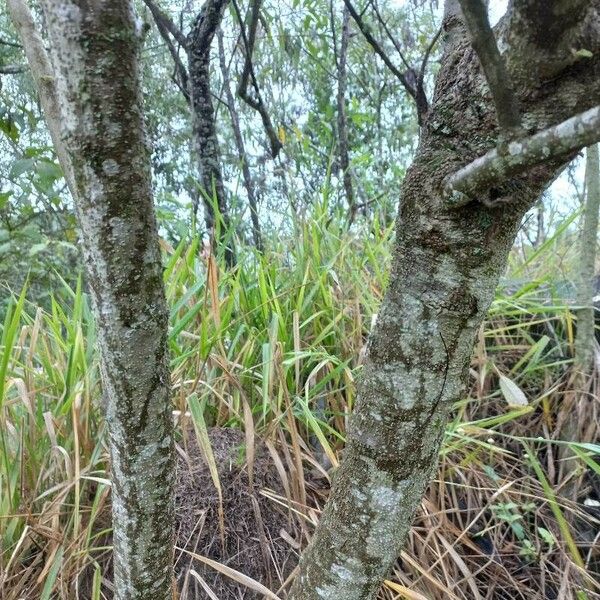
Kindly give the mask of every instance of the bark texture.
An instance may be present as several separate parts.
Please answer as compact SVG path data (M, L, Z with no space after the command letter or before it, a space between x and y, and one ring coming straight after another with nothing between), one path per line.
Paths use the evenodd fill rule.
M596 106L582 113L574 116L556 125L527 138L516 139L493 150L478 158L449 177L445 185L445 193L451 203L456 207L466 204L479 195L479 201L493 202L494 198L486 198L477 193L489 188L507 178L515 175L541 163L554 156L564 156L577 150L583 146L595 143L600 137L600 106Z
M61 120L62 137L72 165L77 209L87 271L98 329L112 470L112 496L114 537L114 579L116 600L172 600L173 511L172 504L174 468L167 344L168 314L163 290L162 269L152 198L149 151L145 140L138 70L138 37L131 3L123 0L44 0L43 5L49 34Z
M229 218L221 166L221 157L215 122L215 112L213 107L210 80L210 68L211 46L217 29L221 23L228 0L207 0L195 20L187 39L187 48L189 67L189 77L188 82L192 111L194 134L194 142L204 200L206 226L210 232L218 232L219 242L225 244L225 255L227 264L231 266L236 262L229 227ZM219 213L220 223L217 223L217 216L215 212L215 203Z
M477 54L486 78L494 102L499 125L502 130L510 135L520 129L520 116L515 96L508 78L504 61L497 46L494 34L489 23L487 1L483 0L460 0L463 17L470 35L471 43Z
M446 42L432 107L423 127L420 147L403 185L391 281L370 340L356 408L351 420L346 449L334 479L331 495L309 548L302 557L299 574L289 597L293 600L365 600L375 598L378 588L394 562L407 537L414 513L434 470L450 407L462 395L476 331L487 311L523 215L570 156L548 156L544 162L477 192L483 197L499 201L491 206L475 201L458 208L450 208L443 195L445 178L497 146L500 136L492 97L463 25L457 3L449 3L444 24ZM535 77L520 70L521 60L507 61L509 75L516 81L514 89L529 131L541 131L595 105L600 92L600 0L594 0L561 15L569 22L564 28L556 27L553 42L567 53L559 70L542 59L556 50L545 48L546 22L525 17L513 7L543 3L516 1L496 33L502 49L516 26L529 53L536 52L535 62L542 67ZM573 61L573 46L593 51L593 58ZM543 5L558 10L564 3L551 0Z
M583 217L583 225L580 238L580 269L577 296L577 302L580 308L577 312L576 359L578 370L582 373L588 373L593 363L595 340L595 310L593 302L594 290L594 282L600 202L600 169L598 145L596 144L587 148L586 161L586 199Z

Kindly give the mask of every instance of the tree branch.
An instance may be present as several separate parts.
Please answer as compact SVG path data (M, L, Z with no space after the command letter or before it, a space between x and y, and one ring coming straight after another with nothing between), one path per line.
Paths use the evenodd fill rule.
M143 0L146 5L152 14L157 25L161 24L185 50L187 46L187 41L185 36L181 30L172 20L153 0Z
M9 64L0 66L0 74L8 75L9 74L18 74L23 72L26 70L26 66L16 64Z
M74 199L76 198L77 191L71 159L63 142L61 129L63 120L60 101L57 92L54 71L40 35L36 28L32 14L25 0L7 0L7 6L10 17L22 41L26 56L39 96L40 102L51 139L66 181Z
M354 221L356 214L356 204L350 166L350 161L347 118L346 111L347 65L348 49L350 34L350 15L348 9L344 5L342 24L341 41L338 56L338 48L335 49L338 77L337 104L337 133L338 141L337 145L339 164L349 211L349 225Z
M517 101L508 76L506 66L503 58L499 51L494 34L489 22L487 8L484 0L459 0L466 25L470 35L472 45L480 61L491 92L497 115L498 123L502 131L508 133L508 137L515 137L521 130L521 120Z
M430 55L434 48L441 35L444 28L440 27L435 34L431 40L426 50L422 60L418 80L418 87L424 90L424 81L426 70Z
M174 62L176 75L173 76L173 80L179 88L188 104L190 103L190 98L188 86L188 75L187 70L181 58L177 49L171 39L171 34L179 44L187 53L187 40L181 31L169 17L155 4L153 0L144 0L152 15L158 30L168 49Z
M415 90L409 83L403 73L395 66L386 53L372 34L369 25L363 21L362 16L358 13L350 0L344 0L344 3L366 40L388 68L397 78L411 97L415 98Z
M253 178L250 169L238 115L235 107L235 103L230 84L229 68L226 62L222 29L220 27L217 32L218 42L219 57L225 95L227 100L227 105L229 112L235 141L249 204L252 227L252 232L254 244L258 251L262 253L263 249L263 243L259 217L258 212L258 201Z
M406 74L401 72L394 64L373 35L369 26L362 18L362 16L358 13L350 0L344 0L344 3L366 40L388 68L397 78L410 96L414 99L417 107L417 113L420 126L423 122L424 118L429 110L429 103L422 87L419 87L419 80L416 74L412 68L408 69ZM414 82L408 79L407 73L411 76ZM389 33L391 39L395 46L397 45ZM404 56L400 53L403 60Z
M402 51L402 49L399 43L395 37L389 29L385 20L381 14L379 10L377 2L375 0L371 2L376 15L379 22L382 26L387 36L390 40L398 53L403 63L407 69L411 68L406 59Z
M269 114L263 101L253 67L252 58L256 37L257 28L260 14L260 10L261 0L252 0L250 21L247 35L244 23L236 0L233 0L233 5L239 21L241 36L244 47L245 60L240 82L238 88L238 94L242 100L259 113L266 133L269 140L272 158L276 158L283 146L273 126ZM254 98L248 93L248 85L250 80L254 89Z
M481 190L515 176L538 164L563 156L600 141L600 107L599 105L558 124L529 137L511 141L505 148L495 149L478 158L446 179L443 188L444 196L453 207L461 207L471 202Z
M20 48L19 49L23 47L22 45L3 38L0 38L0 45L3 45L16 48Z

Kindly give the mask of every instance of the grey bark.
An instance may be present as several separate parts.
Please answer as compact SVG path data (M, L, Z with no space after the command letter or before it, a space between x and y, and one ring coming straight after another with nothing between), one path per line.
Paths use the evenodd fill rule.
M580 237L580 268L577 292L577 303L580 307L577 311L577 331L575 345L576 364L578 371L584 374L589 372L593 364L595 340L595 310L593 305L595 265L596 261L598 225L600 204L600 169L598 145L596 144L587 148L586 161L586 200L583 215L583 225Z
M235 107L235 100L231 89L229 71L225 58L222 30L218 29L218 39L219 57L225 95L232 126L237 151L247 195L251 218L253 242L259 252L263 252L263 243L260 223L258 215L258 203L255 185L249 166L246 152L240 125L239 117Z
M547 183L564 167L565 156L547 156L544 162L499 181L490 182L477 193L484 198L491 194L504 202L487 207L483 202L471 202L459 208L449 208L442 191L445 178L496 146L501 138L492 99L485 93L486 83L454 3L444 21L446 44L437 80L434 101L423 128L419 151L403 183L391 280L375 328L371 335L356 407L351 419L343 460L334 477L331 494L309 548L301 558L300 571L290 595L291 600L372 600L405 543L413 516L435 468L449 409L463 393L476 332L486 313L524 213L536 202ZM600 0L594 0L568 14L569 27L555 31L554 42L570 54L573 41L594 53L593 58L577 65L565 59L563 69L541 69L537 79L518 71L521 61L508 62L510 76L519 83L514 89L529 128L538 132L565 120L576 111L592 107L600 92ZM544 21L530 19L524 25L519 12L509 14L497 33L501 45L512 33L512 27L518 27L529 50L544 42Z
M26 0L7 0L7 6L10 17L22 41L25 53L37 91L50 136L61 167L71 193L75 198L76 188L73 173L73 168L62 139L61 129L60 103L57 93L52 65L48 56L41 37L37 30L30 10Z
M174 465L167 339L168 314L163 288L161 259L152 198L149 151L145 140L138 63L139 40L131 3L123 0L43 0L43 4L50 41L53 70L51 78L56 104L45 113L50 131L60 131L60 144L68 158L59 157L64 170L71 170L87 274L98 330L111 462L115 599L120 600L172 600L173 506ZM33 72L38 63L28 55Z
M493 194L486 198L480 191L490 188L508 178L516 175L547 160L551 160L558 156L566 157L584 146L597 142L600 138L600 106L595 106L586 111L571 117L530 137L515 139L506 144L501 142L498 147L478 158L448 177L444 185L444 193L451 205L457 207L467 204L475 198L484 203L495 201Z
M494 101L499 125L511 138L514 133L519 132L521 126L519 110L503 58L499 51L494 34L489 23L487 2L483 0L460 0L463 16L469 32L472 44L479 58Z
M187 45L189 77L189 90L192 109L194 133L194 141L201 183L205 195L204 202L206 222L209 232L218 232L219 242L225 246L225 256L227 264L231 266L235 263L235 258L225 191L221 167L221 155L216 130L215 117L210 84L210 68L211 46L215 33L221 22L229 0L207 0L195 20L187 39ZM219 214L220 224L212 204L215 203Z

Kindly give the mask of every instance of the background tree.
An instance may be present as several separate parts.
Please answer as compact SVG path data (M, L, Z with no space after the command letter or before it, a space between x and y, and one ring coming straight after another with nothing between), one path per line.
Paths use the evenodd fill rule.
M598 214L600 207L600 165L597 144L588 148L586 152L586 198L582 216L583 220L580 237L580 250L581 262L578 285L577 301L580 308L578 312L576 347L576 359L579 371L586 374L592 368L595 351L595 331L594 282L597 248Z

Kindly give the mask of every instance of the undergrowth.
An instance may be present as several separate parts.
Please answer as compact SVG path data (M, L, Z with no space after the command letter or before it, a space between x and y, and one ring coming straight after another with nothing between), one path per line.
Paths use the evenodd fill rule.
M598 378L578 379L571 368L575 322L572 307L556 295L548 258L564 240L567 229L562 229L540 249L514 252L505 286L500 288L475 346L467 395L456 403L447 431L437 475L420 507L408 544L381 593L382 598L432 599L443 598L599 598L599 549ZM353 235L323 217L298 225L293 235L272 241L264 257L246 248L239 254L237 267L227 272L197 238L172 248L164 241L165 281L171 313L169 338L175 420L180 431L193 423L243 429L247 443L264 440L281 468L283 495L263 492L291 512L290 544L306 545L328 493L328 478L341 457L348 415L354 403L365 341L386 284L391 232L374 223L369 231ZM54 293L47 311L28 301L27 286L12 300L2 328L0 374L0 588L4 600L35 599L112 598L107 568L110 557L110 491L95 330L82 284L72 290L66 283ZM273 590L283 598L287 592L282 580Z

